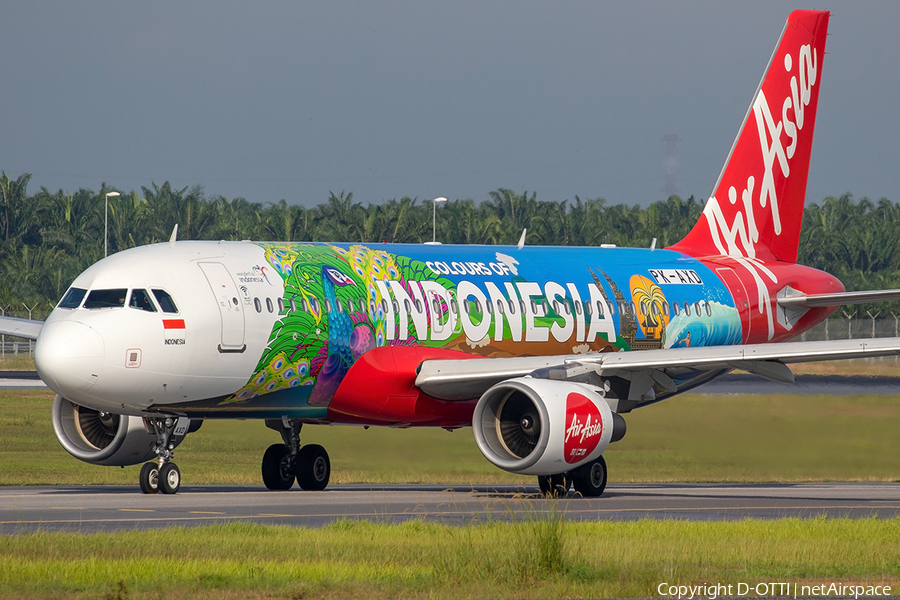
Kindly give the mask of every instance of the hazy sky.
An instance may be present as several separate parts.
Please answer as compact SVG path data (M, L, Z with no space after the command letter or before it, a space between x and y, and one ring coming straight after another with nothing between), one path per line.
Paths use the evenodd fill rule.
M330 192L350 191L363 203L405 196L485 199L497 187L534 191L544 200L604 197L609 201L645 205L664 196L664 134L678 134L676 182L682 196L708 196L791 8L780 2L393 2L217 2L7 2L0 20L0 53L3 57L1 168L14 178L25 171L34 174L28 191L99 189L102 182L126 191L169 180L176 187L203 185L208 195L241 196L255 202L323 203ZM807 198L812 201L850 191L856 196L900 198L900 2L833 2L821 7L832 10Z

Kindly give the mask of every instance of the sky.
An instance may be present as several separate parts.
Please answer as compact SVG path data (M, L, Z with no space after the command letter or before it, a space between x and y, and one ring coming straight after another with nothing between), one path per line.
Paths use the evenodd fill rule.
M677 135L674 182L681 196L708 197L792 7L832 10L807 195L808 202L843 193L900 201L900 3L831 1L827 6L787 6L781 2L614 2L462 1L294 2L218 0L206 2L16 1L5 4L0 27L2 78L0 168L12 177L32 173L29 193L107 186L126 191L169 181L177 189L201 184L207 195L316 206L342 190L364 204L408 197L482 200L499 187L536 193L539 200L605 197L608 203L647 204L665 197L665 135Z

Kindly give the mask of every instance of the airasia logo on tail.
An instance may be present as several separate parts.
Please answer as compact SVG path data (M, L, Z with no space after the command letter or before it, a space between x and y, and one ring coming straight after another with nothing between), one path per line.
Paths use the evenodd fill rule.
M585 396L575 392L567 395L566 404L566 433L564 443L564 456L567 463L573 464L581 461L595 450L601 439L603 431L603 422L599 411L593 402Z

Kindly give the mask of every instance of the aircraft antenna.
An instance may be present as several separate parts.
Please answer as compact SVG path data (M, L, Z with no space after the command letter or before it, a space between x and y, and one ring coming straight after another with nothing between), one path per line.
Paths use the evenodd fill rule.
M178 224L176 223L174 227L171 235L169 239L169 243L173 248L177 238Z
M655 236L652 240L650 248L651 251L655 250L657 239Z
M520 250L524 247L527 228L524 228L517 245L517 248Z

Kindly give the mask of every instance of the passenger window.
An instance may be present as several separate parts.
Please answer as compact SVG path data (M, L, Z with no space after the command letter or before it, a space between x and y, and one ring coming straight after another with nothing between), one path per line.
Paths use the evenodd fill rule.
M75 309L79 307L86 293L85 289L73 287L69 289L60 302L58 306L61 308L71 309Z
M680 315L679 305L677 303L673 303L674 315L676 317Z
M415 299L414 304L415 302L416 310L418 313L422 313L423 309L421 301L419 299Z
M705 305L705 309L707 316L711 317L711 307L709 302L708 301L704 303Z
M285 312L285 304L283 299L278 297L277 302L279 313L280 314L284 314Z
M291 298L289 301L289 305L291 313L292 312L296 312L297 310L297 306L295 298Z
M503 303L501 300L497 300L497 312L502 315L505 312Z
M116 307L123 307L125 304L125 298L127 294L127 289L117 289L93 290L89 292L87 299L84 304L84 308L88 309L92 309Z
M260 313L262 312L262 307L261 302L258 297L254 297L254 305L257 312Z
M509 310L510 314L515 314L516 312L515 303L511 298L508 302Z
M274 311L274 307L271 298L266 298L266 306L269 313L275 312Z
M324 300L325 310L328 314L332 312L332 306L330 300L327 298Z
M684 311L686 316L691 316L691 311L690 306L688 302L684 302Z
M309 300L309 304L310 310L314 312L318 312L319 310L319 304L316 298L310 298Z
M129 307L150 312L156 312L156 308L154 307L146 290L140 289L136 289L132 291L129 303Z
M697 316L701 316L701 311L700 306L696 301L693 305L694 311Z
M604 316L603 302L599 300L596 301L597 310L597 314L599 318L603 318Z
M576 313L579 315L582 314L582 307L581 302L575 302L574 304ZM585 307L589 306L586 303Z
M178 310L170 294L161 289L152 289L153 296L155 297L159 306L164 313L177 313Z

